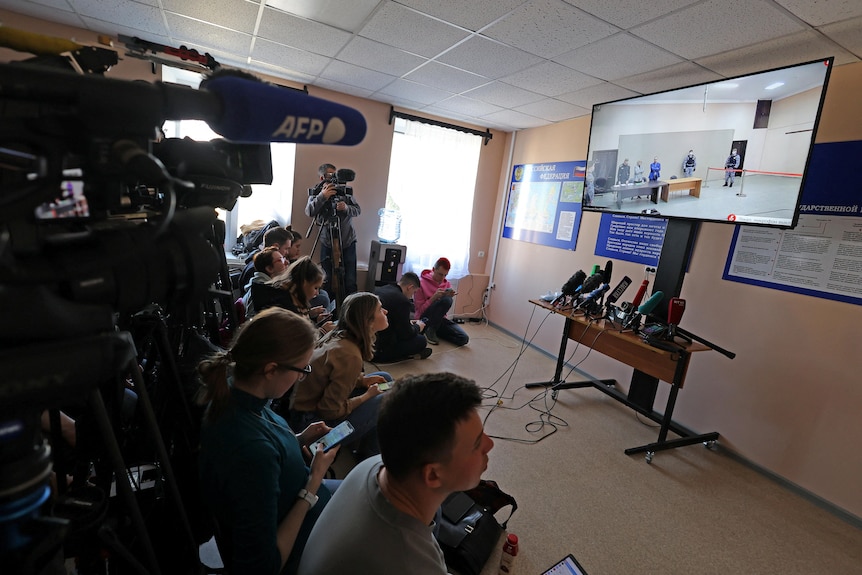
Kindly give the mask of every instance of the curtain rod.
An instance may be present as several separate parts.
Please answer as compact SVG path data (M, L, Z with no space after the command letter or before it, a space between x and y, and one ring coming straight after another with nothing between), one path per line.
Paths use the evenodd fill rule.
M436 126L455 130L471 134L482 137L486 146L493 137L493 135L487 127L484 132L466 127L422 117L397 111L391 105L390 110L389 124L391 125L396 117L408 120L415 121Z

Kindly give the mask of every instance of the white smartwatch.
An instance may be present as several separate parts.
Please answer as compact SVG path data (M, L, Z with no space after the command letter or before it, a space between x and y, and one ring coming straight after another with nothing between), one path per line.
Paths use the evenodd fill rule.
M317 495L310 492L304 488L297 493L297 498L304 500L308 503L310 508L314 507L317 502L319 498Z

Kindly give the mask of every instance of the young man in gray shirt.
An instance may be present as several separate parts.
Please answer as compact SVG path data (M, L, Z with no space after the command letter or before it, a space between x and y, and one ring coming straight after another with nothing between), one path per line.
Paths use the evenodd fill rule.
M474 382L450 373L432 373L402 378L386 394L378 417L378 433L381 455L363 461L348 474L319 518L307 542L298 575L409 573L413 575L446 575L447 569L443 554L432 533L434 514L449 494L476 487L486 467L493 442L484 432L482 421L476 409L481 403L481 394Z

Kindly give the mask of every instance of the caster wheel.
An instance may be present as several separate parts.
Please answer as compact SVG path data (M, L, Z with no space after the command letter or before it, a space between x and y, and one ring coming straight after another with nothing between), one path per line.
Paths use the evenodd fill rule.
M654 452L647 452L645 456L645 459L647 464L651 464L654 454Z
M712 450L716 450L717 448L717 441L713 440L702 442L707 449Z

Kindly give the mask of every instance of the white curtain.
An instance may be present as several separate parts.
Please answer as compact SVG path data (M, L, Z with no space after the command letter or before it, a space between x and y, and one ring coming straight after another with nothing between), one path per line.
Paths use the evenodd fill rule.
M397 118L396 122L387 192L387 207L397 209L401 216L401 236L397 243L407 246L407 256L402 270L418 273L430 268L439 257L447 257L452 265L449 276L453 280L468 274L473 200L482 137L455 130Z

